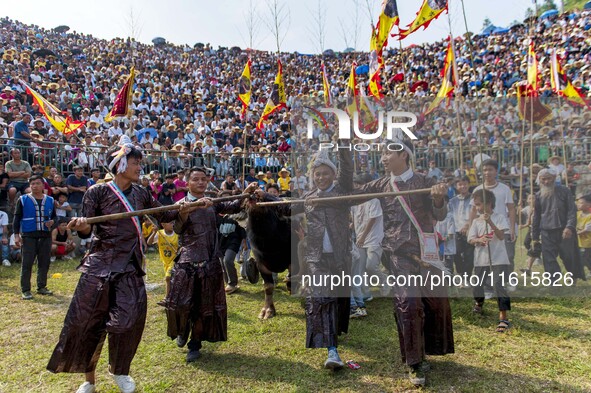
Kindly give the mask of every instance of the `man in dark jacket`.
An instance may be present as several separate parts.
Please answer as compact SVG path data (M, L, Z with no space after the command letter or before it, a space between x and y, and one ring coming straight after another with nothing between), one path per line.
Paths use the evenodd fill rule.
M127 142L115 156L109 154L110 160L109 169L117 173L112 182L94 185L85 193L82 204L82 216L73 219L67 228L76 230L81 238L94 238L89 252L82 260L78 270L82 273L66 316L60 338L47 367L52 372L85 373L86 379L77 392L90 393L95 392L95 370L107 332L109 336L109 371L122 392L135 392L135 383L129 374L130 366L142 337L147 312L147 299L144 280L143 238L138 217L107 221L91 225L87 223L87 218L161 206L145 188L137 184L141 171L142 153ZM153 216L164 223L174 220L178 212L167 212Z
M205 197L205 191L209 183L210 178L205 168L192 168L189 172L188 186L189 190L186 197L177 203L181 205L173 229L179 236L179 254L173 268L170 293L166 300L167 332L169 337L176 340L178 346L182 348L188 342L189 351L186 357L186 362L193 362L200 358L201 354L202 341L216 342L227 340L227 310L222 267L219 260L221 255L216 220L218 214L240 212L240 200L213 205L210 199ZM198 200L204 202L202 206L189 207L188 204Z
M545 271L552 274L551 278L553 282L559 280L560 267L556 259L560 256L568 272L572 274L573 279L585 279L583 267L580 263L576 231L576 207L574 199L568 187L555 184L556 172L551 169L543 169L538 174L538 182L541 188L535 195L535 204L532 225L532 238L535 243L541 240L542 258Z
M384 238L382 244L390 272L394 277L416 275L426 277L430 275L441 274L440 270L422 263L422 248L428 234L433 232L433 220L441 221L446 218L447 210L444 197L447 193L447 186L412 170L410 163L414 155L412 144L406 141L397 143L403 150L391 151L384 146L382 161L386 171L386 175L361 187L364 192L372 193L413 190L431 188L430 194L421 193L399 198L391 197L381 199L384 222ZM428 368L424 355L442 355L454 352L453 333L451 312L446 286L431 288L427 285L393 286L395 310L402 359L409 368L409 379L414 385L423 386L426 382L425 372Z

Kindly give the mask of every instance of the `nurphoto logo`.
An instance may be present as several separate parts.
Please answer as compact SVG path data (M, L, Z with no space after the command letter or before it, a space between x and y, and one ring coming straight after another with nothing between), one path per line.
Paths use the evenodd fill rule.
M380 110L375 113L377 129L375 132L368 133L360 127L359 115L358 111L353 112L352 120L349 115L345 110L334 108L316 108L317 111L323 113L331 113L335 115L338 121L338 140L352 140L351 129L353 128L354 137L358 138L365 141L376 140L384 136L384 128L386 129L385 136L385 140L400 139L397 137L403 133L412 140L418 140L417 136L409 129L417 124L417 116L411 112L391 111ZM346 149L359 151L378 150L384 146L384 143L367 143L367 142L343 145L327 142L319 143L319 150L326 149ZM314 132L314 119L308 116L307 123L307 138L312 140ZM400 143L386 143L385 146L388 150L395 151L400 151L404 149Z

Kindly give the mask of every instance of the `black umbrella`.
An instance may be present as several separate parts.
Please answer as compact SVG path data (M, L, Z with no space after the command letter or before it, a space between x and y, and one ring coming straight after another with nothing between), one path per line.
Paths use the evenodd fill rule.
M233 52L239 52L237 53L241 52L241 48L237 46L235 46L230 49Z
M82 53L82 50L78 48L75 48L71 49L71 54L74 55L78 55Z
M33 52L31 53L35 56L40 57L52 56L57 57L55 53L53 51L43 48L44 49L40 49Z
M162 45L166 43L166 40L163 38L161 37L157 37L153 39L152 42L155 45Z
M326 49L322 54L327 57L331 57L335 55L334 51L331 49Z
M202 43L199 42L195 44L194 47L195 48L200 48L200 49L204 48L205 45Z
M55 31L59 33L63 33L69 31L70 29L70 27L65 25L60 25L53 29Z

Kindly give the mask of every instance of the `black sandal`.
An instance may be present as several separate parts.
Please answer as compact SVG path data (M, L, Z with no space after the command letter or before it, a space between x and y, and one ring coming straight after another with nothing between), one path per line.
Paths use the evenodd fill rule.
M482 314L482 304L476 303L475 303L473 308L472 311L473 313L478 314Z
M496 328L496 332L499 333L505 333L510 327L510 322L507 320L500 320L499 323Z

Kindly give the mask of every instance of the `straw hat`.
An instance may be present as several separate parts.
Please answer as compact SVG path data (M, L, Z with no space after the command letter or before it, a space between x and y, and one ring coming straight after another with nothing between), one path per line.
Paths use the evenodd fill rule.
M542 127L539 131L539 133L543 135L547 135L551 130L551 128L549 126L546 126Z
M174 150L182 150L185 146L181 144L175 144L173 147Z
M12 55L8 53L4 53L2 57L3 60L8 62L12 62L14 59L13 55Z
M266 176L264 172L260 171L259 171L256 176L257 178L264 177Z
M175 124L169 124L167 127L168 130L175 130L177 128Z
M511 129L505 129L502 134L504 138L510 138L510 136L514 134L514 131Z
M242 148L238 147L234 147L232 150L232 154L238 154L242 153Z
M547 163L550 164L551 164L554 159L556 159L561 160L562 158L562 157L555 155L550 157L549 156Z
M288 173L289 175L289 171L284 167L278 172L281 173Z

